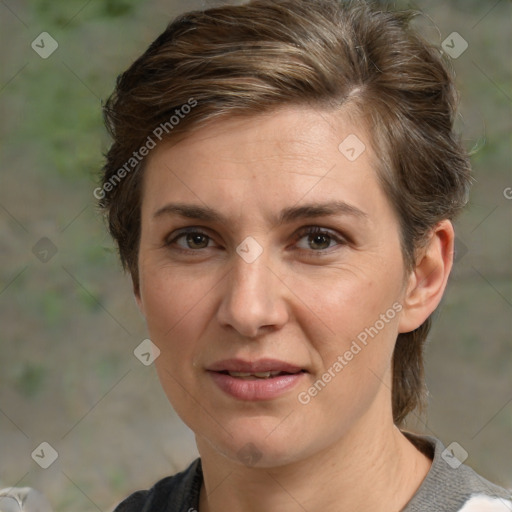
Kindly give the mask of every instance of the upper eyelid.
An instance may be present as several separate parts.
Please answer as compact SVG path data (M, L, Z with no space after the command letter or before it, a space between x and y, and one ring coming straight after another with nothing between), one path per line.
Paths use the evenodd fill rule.
M316 225L308 225L300 228L295 231L295 236L304 236L308 234L327 234L335 238L345 238L341 233L337 233L336 230Z
M212 232L209 228L197 226L188 226L174 230L165 237L170 239L171 237L175 238L182 235L190 233L197 233L204 234L208 236L212 237L211 232Z

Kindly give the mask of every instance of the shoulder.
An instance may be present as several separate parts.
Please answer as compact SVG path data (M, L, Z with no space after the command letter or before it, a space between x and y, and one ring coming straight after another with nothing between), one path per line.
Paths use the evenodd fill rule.
M404 432L410 441L432 458L432 466L424 481L403 512L421 512L433 510L447 512L512 512L512 492L490 482L469 467L458 460L456 450L444 447L441 441L433 437L416 435Z
M187 469L173 476L167 477L157 482L154 486L147 490L138 491L129 496L115 508L114 512L187 512L191 509L197 510L199 501L199 494L202 483L202 472L200 459L196 459Z

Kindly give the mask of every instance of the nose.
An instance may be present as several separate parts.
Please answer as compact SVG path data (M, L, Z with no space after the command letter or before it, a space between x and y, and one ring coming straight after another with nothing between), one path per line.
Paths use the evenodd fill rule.
M228 274L225 281L221 303L218 310L217 317L220 324L224 327L231 327L246 338L254 338L270 330L277 330L287 323L289 315L285 297L287 289L274 270L270 268L268 259L264 251L256 260L249 263L237 254L234 254L231 270Z

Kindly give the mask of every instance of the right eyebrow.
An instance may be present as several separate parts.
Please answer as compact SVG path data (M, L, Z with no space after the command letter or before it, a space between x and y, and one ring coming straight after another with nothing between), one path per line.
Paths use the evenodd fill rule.
M227 219L222 215L216 211L208 207L184 204L182 203L169 203L156 211L153 215L153 218L158 218L167 215L177 215L188 218L206 221L216 222L227 222Z

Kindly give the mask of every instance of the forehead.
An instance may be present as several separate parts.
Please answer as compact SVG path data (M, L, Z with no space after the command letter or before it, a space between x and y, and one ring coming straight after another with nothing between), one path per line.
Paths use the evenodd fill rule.
M150 159L163 151L173 148L173 155L178 158L182 155L193 152L194 156L228 160L241 164L249 164L253 161L260 161L267 158L271 159L288 158L294 159L307 158L309 162L317 160L321 165L331 156L346 155L347 162L356 161L353 154L344 152L352 141L357 156L363 148L362 142L369 142L369 137L362 122L355 122L346 114L298 106L279 109L271 112L248 116L233 116L217 119L181 138L177 142L164 140L158 149L150 155ZM348 138L348 146L340 145ZM280 162L285 166L286 160ZM365 151L367 159L369 152Z
M216 120L174 143L170 141L159 146L149 155L144 178L143 212L163 206L166 201L179 199L208 204L217 200L217 206L227 209L236 202L236 196L244 195L245 206L268 208L273 204L296 203L303 198L312 201L341 199L371 210L379 207L383 199L378 182L368 134L362 123L355 123L343 114L316 110L311 108L287 108L267 114L248 117L235 117Z

